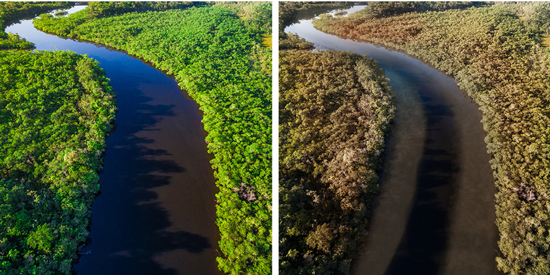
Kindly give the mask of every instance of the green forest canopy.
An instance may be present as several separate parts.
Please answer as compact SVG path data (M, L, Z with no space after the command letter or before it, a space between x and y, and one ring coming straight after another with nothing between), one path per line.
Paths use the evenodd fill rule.
M91 8L70 15L66 18L55 18L50 15L43 15L33 22L37 28L47 32L109 45L149 61L156 67L175 77L180 86L197 102L204 113L203 121L207 134L208 150L215 155L212 162L220 191L217 195L217 222L221 234L220 247L223 257L217 258L221 271L233 274L269 274L271 270L271 50L262 46L262 38L271 32L271 4L263 2L220 3L213 5L194 4L186 9L169 9L165 11L134 12L126 13L104 11L110 5L123 10L128 5L136 5L146 10L140 3L117 4L92 3ZM103 15L98 17L90 14L91 10Z
M115 100L107 79L96 61L71 52L60 51L54 52L0 51L0 143L0 223L0 269L2 274L70 274L73 262L77 256L77 249L85 240L91 212L91 204L99 189L98 171L102 166L102 154L105 149L105 139L111 129L115 114Z
M10 22L17 20L23 17L32 16L57 8L66 8L71 6L68 2L53 2L49 3L45 2L13 2L0 2L0 49L27 49L33 47L33 43L29 42L15 34L5 32L4 30Z

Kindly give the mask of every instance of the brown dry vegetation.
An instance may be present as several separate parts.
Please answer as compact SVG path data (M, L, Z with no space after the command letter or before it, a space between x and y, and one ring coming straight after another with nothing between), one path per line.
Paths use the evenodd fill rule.
M325 52L293 51L281 52L280 59L280 209L280 229L281 274L347 274L356 245L365 227L371 198L378 190L377 170L381 167L384 144L395 110L393 94L383 71L376 62L363 56L347 52Z
M482 122L487 133L486 141L497 188L496 201L497 224L500 232L499 247L502 255L497 260L499 269L511 274L550 274L550 74L550 54L541 44L550 9L550 4L541 2L539 6L523 7L524 3L508 3L439 12L414 12L380 18L361 12L346 18L334 18L324 16L313 25L320 30L348 38L383 44L399 49L430 63L455 78L460 88L477 103L483 114Z

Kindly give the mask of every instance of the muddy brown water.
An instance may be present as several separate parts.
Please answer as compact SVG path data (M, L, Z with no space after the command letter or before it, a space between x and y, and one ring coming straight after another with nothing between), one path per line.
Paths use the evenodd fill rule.
M384 166L379 183L381 192L373 204L373 213L367 228L368 232L352 264L351 274L498 274L496 267L498 233L495 223L494 182L484 139L485 133L480 122L481 114L474 103L464 95L452 78L405 54L369 44L340 38L316 30L309 19L286 27L284 32L295 33L316 45L317 50L349 50L376 59L384 70L396 95L397 112L393 129L387 144ZM352 11L361 9L356 6Z
M207 153L204 128L201 122L202 116L196 103L185 96L174 80L140 60L124 53L101 46L46 34L35 29L31 20L24 20L8 27L6 31L16 33L34 43L39 50L69 50L99 60L117 96L118 111L116 121L116 129L108 139L103 171L100 175L101 193L93 203L90 239L90 243L82 249L82 253L91 252L81 257L75 268L76 274L158 274L162 275L183 274L222 274L217 269L219 231L215 223L215 179L209 162L212 156ZM74 7L72 12L84 7Z

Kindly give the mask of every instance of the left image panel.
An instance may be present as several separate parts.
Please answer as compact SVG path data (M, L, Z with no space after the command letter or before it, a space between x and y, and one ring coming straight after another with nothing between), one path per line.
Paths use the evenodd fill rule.
M87 4L60 2L0 2L0 274L271 274L271 149L272 118L271 31L272 2L91 2Z

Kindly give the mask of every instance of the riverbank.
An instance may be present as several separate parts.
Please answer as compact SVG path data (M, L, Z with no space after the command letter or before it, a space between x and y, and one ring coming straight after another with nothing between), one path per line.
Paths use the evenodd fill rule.
M14 33L6 33L4 30L6 26L10 25L21 18L32 17L36 16L41 13L53 10L59 8L68 8L73 5L67 2L47 3L36 3L14 2L4 2L0 4L0 49L29 49L33 47L32 43L23 39Z
M438 68L453 76L459 84L478 105L483 114L483 122L487 135L487 150L492 156L491 163L495 172L497 191L497 223L501 232L499 247L503 255L497 259L501 270L512 274L533 273L541 274L546 272L548 250L544 235L536 234L531 237L528 232L545 232L550 226L545 218L536 218L547 216L548 210L541 206L548 204L548 190L546 172L549 168L545 163L547 153L540 149L546 145L547 114L548 90L550 86L548 67L548 53L540 46L541 34L535 21L537 8L529 9L532 14L517 15L521 8L514 8L525 4L496 4L483 7L434 13L412 13L366 21L362 13L350 19L322 18L316 22L318 28L347 37L363 40L375 39L379 43L388 44L430 61ZM407 32L399 39L388 36L371 35L368 30L378 24L398 26L392 22L397 22L416 32ZM537 253L523 253L524 249L531 249ZM533 223L524 222L533 219ZM342 34L337 28L346 32Z
M69 50L98 60L104 70L117 97L118 110L115 130L107 140L107 153L104 158L104 167L100 176L101 192L92 205L92 219L88 241L79 251L83 254L74 268L77 274L119 274L123 273L172 274L220 274L217 265L219 232L215 223L215 195L217 191L210 161L212 157L207 151L201 113L196 103L187 97L175 80L137 59L112 49L71 39L65 39L36 30L29 19L8 28L35 44L37 49L54 51Z
M158 68L172 74L179 83L199 105L204 114L203 123L208 134L206 138L209 150L215 156L212 161L219 190L217 197L217 224L220 229L220 249L224 256L217 258L220 269L230 274L242 274L243 271L261 274L269 273L271 264L271 220L270 216L271 194L271 130L271 101L270 52L262 46L262 34L271 28L260 21L270 12L271 5L259 3L241 7L236 4L219 4L157 12L129 13L82 21L86 16L86 10L60 21L47 15L33 22L38 28L66 36L98 42L122 49L150 61ZM247 11L246 16L236 17L237 11ZM252 237L249 232L257 232Z
M377 60L385 72L396 95L397 111L394 127L389 139L384 167L380 182L380 194L375 204L373 216L365 243L353 265L352 274L384 274L389 271L398 274L414 272L429 274L443 271L469 272L460 265L490 274L495 271L497 232L494 223L494 189L488 155L481 153L485 151L484 132L480 123L481 117L476 105L466 98L453 80L434 69L401 53L392 51L370 44L347 40L315 30L310 20L303 20L298 24L289 26L285 31L295 33L313 43L317 49L351 50Z
M281 274L312 274L329 273L334 274L347 273L357 243L362 236L370 210L370 201L377 192L378 171L381 165L385 142L395 110L393 93L383 72L373 60L360 55L344 52L318 52L289 50L280 52L280 102L281 106L280 121L280 184L281 208L280 227Z
M58 52L1 51L0 56L0 71L4 77L0 84L2 110L0 116L0 197L4 198L0 204L0 234L1 244L0 263L2 274L70 274L73 262L78 256L78 247L86 240L92 203L99 190L98 176L106 146L105 141L112 129L116 109L115 98L104 72L96 61L74 53Z

